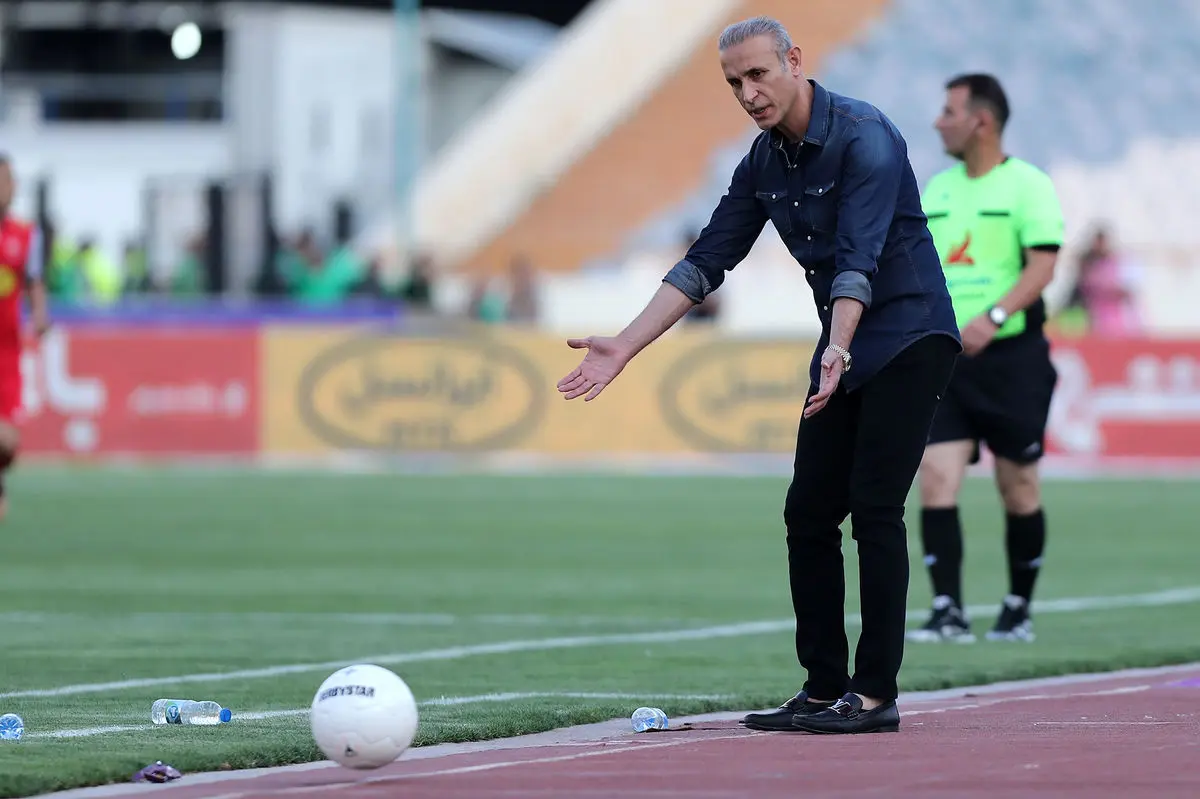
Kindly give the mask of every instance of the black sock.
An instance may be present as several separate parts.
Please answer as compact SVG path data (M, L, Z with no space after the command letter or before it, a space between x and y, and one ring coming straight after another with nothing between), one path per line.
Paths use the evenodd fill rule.
M1023 599L1028 603L1032 597L1035 583L1041 566L1046 536L1045 513L1040 509L1032 514L1023 516L1008 514L1006 518L1006 548L1009 566L1010 582L1010 593Z
M929 570L935 596L945 595L951 597L957 606L962 607L961 586L961 567L963 556L963 541L958 507L950 508L922 508L921 531L926 564Z
M0 498L4 497L4 480L7 470L11 466L15 459L15 453L11 452L0 451Z

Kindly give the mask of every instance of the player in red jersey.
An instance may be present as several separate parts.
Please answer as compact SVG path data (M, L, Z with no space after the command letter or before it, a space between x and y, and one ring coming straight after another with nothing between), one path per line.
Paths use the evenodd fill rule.
M46 295L42 277L43 246L40 232L36 225L13 218L10 211L15 192L15 182L9 158L0 153L0 520L7 512L7 499L4 492L4 476L15 460L19 447L22 404L21 358L23 345L22 314L22 296L28 293L33 334L40 339L49 326Z

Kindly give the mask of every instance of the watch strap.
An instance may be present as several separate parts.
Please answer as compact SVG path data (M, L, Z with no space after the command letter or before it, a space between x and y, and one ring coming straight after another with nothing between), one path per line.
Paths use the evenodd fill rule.
M848 350L840 346L830 343L827 348L833 351L840 356L843 362L843 372L849 371L852 359Z

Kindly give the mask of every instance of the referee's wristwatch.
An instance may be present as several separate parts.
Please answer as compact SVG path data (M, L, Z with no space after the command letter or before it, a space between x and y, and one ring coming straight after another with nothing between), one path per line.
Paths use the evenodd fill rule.
M988 318L998 328L1004 325L1009 318L1009 314L1005 309L998 305L991 307L988 311Z
M842 359L843 365L843 374L849 371L851 367L852 359L851 355L848 350L837 345L833 344L828 344L827 349L834 351Z

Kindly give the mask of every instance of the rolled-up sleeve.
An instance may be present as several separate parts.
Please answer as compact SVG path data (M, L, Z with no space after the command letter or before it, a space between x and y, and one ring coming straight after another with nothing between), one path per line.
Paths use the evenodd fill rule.
M767 215L756 197L751 155L747 154L735 169L728 189L714 210L707 225L682 259L672 267L663 280L678 289L697 304L723 283L727 271L731 270L746 257L761 233L767 220Z
M843 297L857 300L865 306L870 308L872 297L871 282L864 273L856 271L844 271L837 274L833 281L831 291L831 300Z
M906 157L901 144L879 119L862 119L856 124L853 137L847 146L844 164L842 189L839 202L835 259L835 275L830 300L844 297L855 299L869 307L871 303L871 286L895 211L906 161Z

